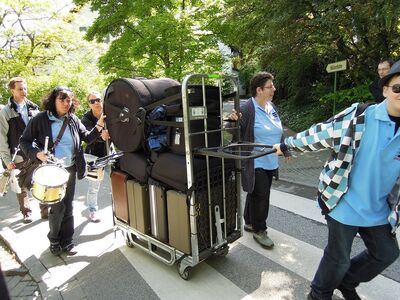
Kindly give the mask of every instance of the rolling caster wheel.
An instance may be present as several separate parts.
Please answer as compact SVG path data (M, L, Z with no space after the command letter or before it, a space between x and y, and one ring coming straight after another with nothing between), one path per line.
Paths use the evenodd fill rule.
M182 268L181 264L179 262L178 264L178 272L181 278L185 280L188 280L190 276L191 267L188 266L183 269Z
M123 233L126 245L130 248L133 248L134 246L134 245L130 240L128 234L128 232L124 232L126 233Z
M220 254L219 252L218 256L223 257L227 256L227 255L229 252L229 247L224 247L226 248L221 249Z
M225 257L229 252L229 246L226 246L226 247L219 249L215 252L215 255L221 257Z

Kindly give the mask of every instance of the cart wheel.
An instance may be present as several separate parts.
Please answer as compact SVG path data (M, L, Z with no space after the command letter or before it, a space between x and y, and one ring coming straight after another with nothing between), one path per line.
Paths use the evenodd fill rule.
M188 280L190 276L191 267L187 267L182 270L181 269L181 263L178 263L178 272L181 278L185 280Z
M216 253L217 256L224 257L229 253L229 246L227 246L221 249L217 252Z
M128 232L125 232L123 233L126 245L130 248L133 248L134 246L134 245L130 240L128 236Z

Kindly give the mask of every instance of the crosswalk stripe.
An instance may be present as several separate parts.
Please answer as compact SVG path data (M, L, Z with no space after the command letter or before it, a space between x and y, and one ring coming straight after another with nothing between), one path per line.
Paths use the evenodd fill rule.
M164 300L186 299L202 300L207 299L241 299L247 296L245 292L232 283L213 268L209 266L205 263L201 263L193 269L193 278L187 281L181 279L178 274L176 266L168 266L147 254L143 251L135 248L121 247L120 250L129 261L160 298Z
M326 224L326 222L316 201L314 201L298 196L275 190L271 190L271 199L270 201L273 206L292 212L296 214L304 217L321 223ZM400 245L400 234L397 234L396 237Z
M271 189L271 205L285 210L290 211L296 214L315 221L326 224L326 222L316 201L314 201L298 196L275 190Z
M323 253L323 250L275 230L269 227L268 234L275 243L275 246L273 250L266 250L257 244L249 233L245 233L244 235L238 242L286 268L308 280L311 281L317 268ZM375 279L370 282L362 284L358 289L359 293L367 299L375 300L382 299L398 299L398 295L392 292L395 291L400 290L400 283L392 280L381 275L378 275Z

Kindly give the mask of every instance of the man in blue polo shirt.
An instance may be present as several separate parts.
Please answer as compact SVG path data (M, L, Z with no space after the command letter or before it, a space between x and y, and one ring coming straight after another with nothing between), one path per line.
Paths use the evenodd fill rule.
M326 217L329 232L328 243L315 276L312 282L308 299L331 299L334 290L339 288L345 299L360 299L355 288L362 282L370 281L396 260L399 255L399 247L388 220L390 208L386 199L395 185L400 173L400 60L392 66L389 73L380 81L385 99L381 104L367 106L356 104L323 123L313 126L308 130L286 139L282 144L274 145L279 155L282 150L290 149L302 151L314 151L324 148L332 149L333 154L326 164L320 175L318 201L323 213ZM350 253L353 240L358 232L368 249L350 259Z

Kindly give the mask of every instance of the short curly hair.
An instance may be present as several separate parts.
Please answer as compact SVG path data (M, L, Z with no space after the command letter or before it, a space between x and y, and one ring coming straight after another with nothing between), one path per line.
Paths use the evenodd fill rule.
M263 87L268 80L273 80L274 78L272 74L268 72L257 72L252 78L250 82L250 87L252 96L255 97L257 93L257 88L259 87Z

